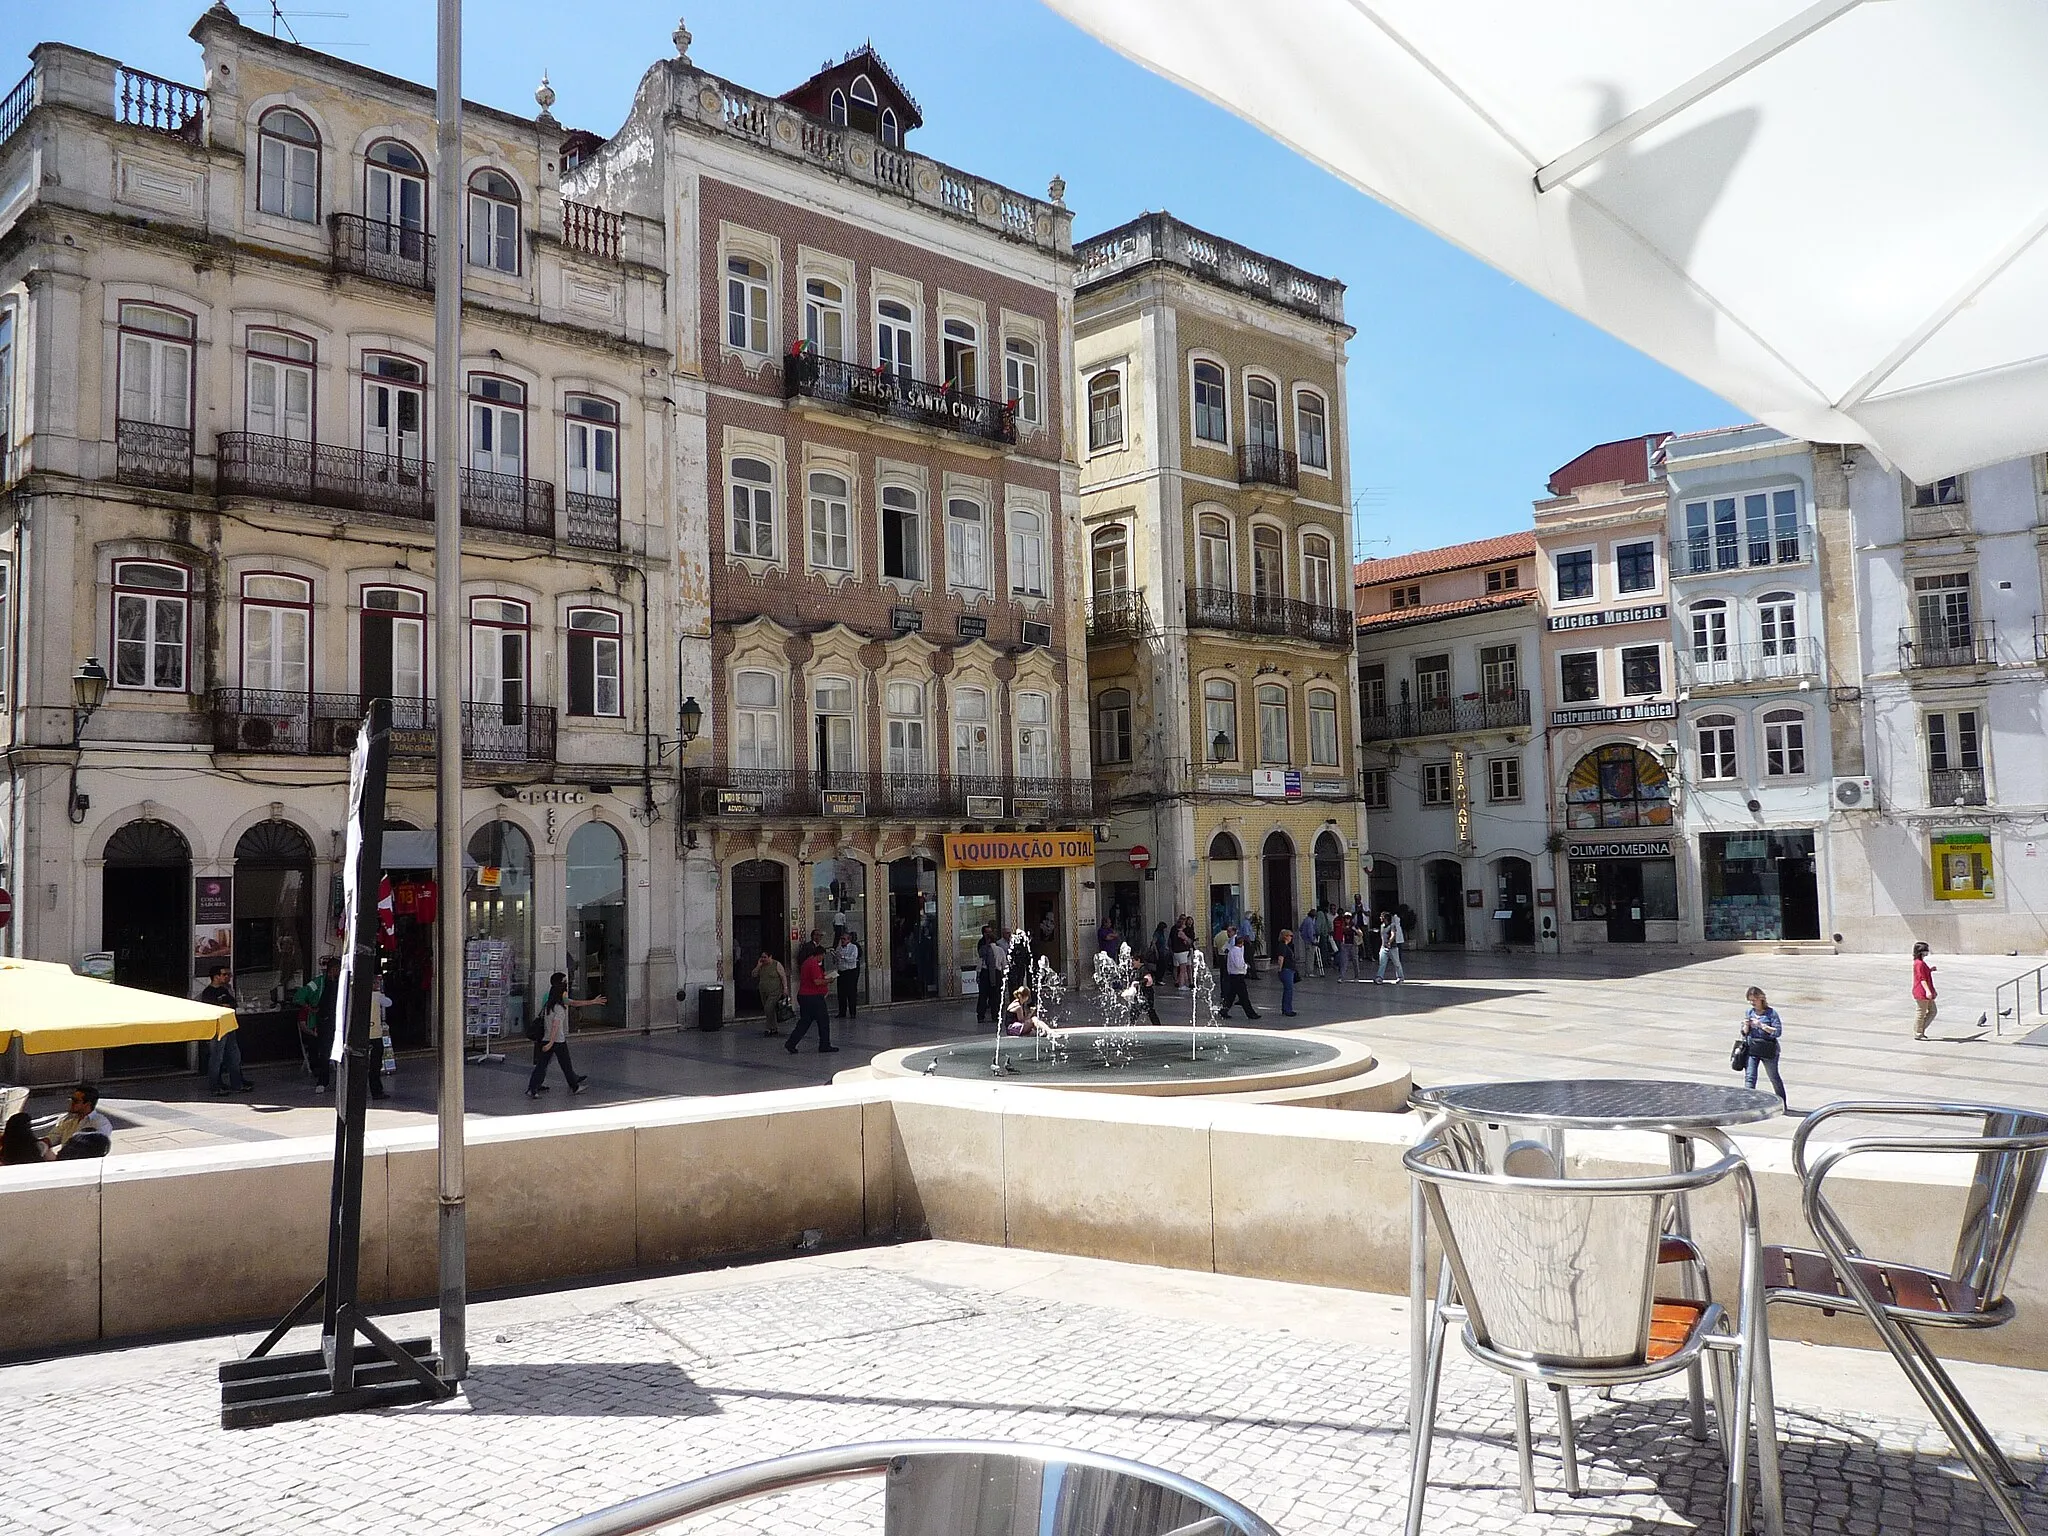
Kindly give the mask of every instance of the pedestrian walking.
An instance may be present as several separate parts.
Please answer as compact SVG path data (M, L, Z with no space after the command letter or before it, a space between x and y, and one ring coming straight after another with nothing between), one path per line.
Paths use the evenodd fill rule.
M1747 1046L1745 1074L1746 1086L1756 1088L1759 1066L1765 1070L1782 1104L1789 1104L1779 1067L1783 1022L1777 1011L1770 1007L1763 989L1753 986L1745 992L1749 1006L1741 1026L1741 1035Z
M853 1019L857 1014L858 992L861 964L861 948L851 929L840 929L836 956L837 967L835 977L837 985L838 1016L841 1021Z
M239 1028L231 1026L228 1032L215 1042L208 1074L213 1093L251 1092L254 1084L244 1073ZM199 1000L213 1007L239 1011L239 1001L230 983L230 967L223 962L210 967L208 985L200 991Z
M1350 914L1340 910L1336 914L1332 922L1331 940L1335 971L1339 980L1349 979L1352 944L1352 920Z
M300 1032L308 1038L308 1066L317 1091L330 1092L332 1084L332 1049L335 1037L341 961L338 956L325 956L322 961L321 975L312 979L298 990L294 997L304 1010L299 1025Z
M1297 974L1296 934L1291 930L1283 930L1277 959L1281 994L1281 1012L1284 1017L1294 1017L1293 998Z
M839 1048L830 1044L830 1019L826 1000L830 989L824 966L826 951L820 946L805 957L800 966L798 981L798 1021L785 1045L786 1051L795 1055L802 1039L815 1026L819 1042L818 1053L836 1052Z
M528 1099L535 1099L550 1087L545 1080L549 1062L558 1062L571 1093L581 1094L587 1083L587 1077L576 1075L568 1050L568 1037L572 1009L604 1006L608 1000L604 995L580 1001L570 1000L568 980L564 972L552 973L549 988L540 1010L542 1034L535 1044L535 1060L526 1090Z
M1383 982L1390 960L1395 971L1394 984L1405 982L1405 972L1402 959L1402 950L1405 944L1405 932L1398 910L1390 910L1382 914L1380 933L1380 952L1374 979L1375 983Z
M1368 981L1367 971L1372 952L1377 946L1376 926L1370 914L1361 911L1355 914L1352 933L1354 944L1353 966L1354 970L1353 979L1361 983Z
M993 923L983 923L977 949L977 985L976 1022L1000 1022L1000 986L1001 976L995 954L995 931Z
M391 1000L387 992L384 975L380 969L373 977L369 997L370 1022L367 1060L369 1093L373 1098L382 1099L388 1095L384 1080L388 1043L388 1012Z
M1142 1003L1152 1025L1159 1026L1163 1024L1156 1007L1157 976L1154 968L1148 964L1140 971L1136 985L1139 999Z
M763 1035L771 1037L781 1035L780 1023L788 992L788 975L782 964L764 947L759 953L753 972L755 987L761 1002L764 1019Z
M1170 939L1170 956L1176 989L1183 991L1191 986L1192 964L1195 942L1191 918L1182 913L1177 920Z
M1223 1005L1218 1012L1218 1017L1228 1018L1232 1008L1241 1004L1247 1018L1256 1019L1261 1017L1253 1006L1248 989L1248 964L1242 937L1234 933L1229 936L1224 953L1224 982Z
M1310 977L1322 975L1322 959L1318 940L1317 915L1313 912L1304 915L1294 936L1298 938L1300 952L1306 956Z
M1916 942L1912 949L1912 996L1916 1003L1915 1040L1925 1040L1927 1029L1938 1013L1937 993L1933 973L1936 968L1928 963L1929 945L1924 942Z

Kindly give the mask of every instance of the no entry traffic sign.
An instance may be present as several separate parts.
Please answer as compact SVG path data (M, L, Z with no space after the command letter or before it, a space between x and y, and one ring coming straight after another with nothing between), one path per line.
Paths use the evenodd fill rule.
M1127 860L1133 868L1143 872L1149 867L1151 860L1149 849L1144 845L1135 845L1126 853Z

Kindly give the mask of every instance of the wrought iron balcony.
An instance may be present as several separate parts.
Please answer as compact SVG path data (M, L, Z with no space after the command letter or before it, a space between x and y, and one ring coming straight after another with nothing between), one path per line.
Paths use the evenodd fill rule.
M614 262L620 259L623 220L619 213L565 200L562 205L564 245L581 253Z
M1237 452L1239 484L1264 484L1290 489L1298 488L1298 462L1296 454L1273 444L1247 442L1239 445Z
M193 434L190 428L119 419L116 425L116 477L121 483L169 491L190 492L193 484Z
M434 289L435 237L425 231L355 215L338 213L330 216L335 269L426 291Z
M430 522L434 515L435 466L430 462L258 434L231 432L216 435L216 491L221 495L262 496ZM553 483L464 468L460 484L463 525L551 538L555 532Z
M1087 637L1090 643L1106 643L1140 638L1150 630L1145 590L1141 588L1127 588L1097 595L1091 602L1088 617Z
M618 498L571 491L565 494L566 525L565 542L584 547L611 550L621 549L621 508Z
M1996 630L1994 621L1955 620L1924 627L1902 629L1898 637L1901 670L1916 670L1990 665L1995 663Z
M1015 411L1006 404L942 385L907 378L893 371L872 368L802 350L784 358L784 398L812 398L854 412L881 416L1003 444L1016 442Z
M1774 641L1700 646L1680 644L1677 651L1678 671L1681 687L1708 688L1797 680L1820 675L1818 646L1809 638L1788 643Z
M1287 638L1352 647L1354 635L1352 612L1298 600L1231 590L1205 587L1188 589L1187 622L1191 628L1214 629Z
M1934 768L1929 770L1929 804L1934 807L1985 806L1989 803L1984 771L1979 768Z
M207 92L121 65L115 69L116 120L194 144L203 142Z
M823 775L795 769L694 770L691 806L699 814L732 818L789 817L827 817L823 794L861 793L868 817L918 817L995 822L1066 823L1087 819L1093 812L1093 786L1090 780L992 775L863 773L838 771Z
M357 730L368 703L358 694L301 693L229 688L215 690L210 701L215 752L272 755L343 756L353 750ZM556 716L552 707L464 702L461 707L464 758L481 763L552 763L555 754ZM435 754L438 725L436 705L430 700L413 698L393 700L393 754L405 758L431 758Z
M1405 704L1361 716L1361 740L1367 742L1512 729L1529 726L1531 719L1530 699L1526 689L1499 696L1432 700L1421 704Z
M1759 530L1739 535L1731 530L1712 535L1670 541L1671 572L1678 577L1802 563L1813 559L1813 538L1811 529L1803 526L1783 534Z

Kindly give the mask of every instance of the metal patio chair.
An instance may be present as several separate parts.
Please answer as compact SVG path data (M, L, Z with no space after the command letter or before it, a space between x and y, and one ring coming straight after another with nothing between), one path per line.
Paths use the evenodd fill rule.
M1763 1525L1769 1536L1783 1536L1782 1494L1761 1281L1761 1247L1753 1179L1744 1160L1718 1132L1698 1136L1720 1155L1704 1167L1655 1175L1603 1178L1563 1178L1526 1143L1514 1144L1511 1157L1489 1158L1485 1139L1439 1119L1404 1158L1442 1245L1446 1273L1429 1326L1418 1401L1411 1412L1412 1454L1407 1536L1421 1532L1443 1354L1450 1329L1462 1323L1462 1345L1475 1360L1511 1377L1523 1510L1536 1510L1528 1392L1531 1383L1551 1389L1557 1410L1565 1490L1580 1493L1569 1389L1617 1386L1673 1376L1705 1362L1711 1368L1717 1420L1727 1465L1726 1533L1738 1536L1747 1529L1750 1428L1756 1422ZM1696 1250L1673 1251L1666 1234L1674 1204L1726 1182L1736 1192L1743 1235L1741 1274L1734 1312L1703 1297L1660 1294L1660 1267L1697 1262ZM1535 1176L1507 1171L1508 1163L1539 1170Z
M1122 1458L1030 1444L966 1440L916 1440L860 1444L787 1455L690 1481L553 1527L545 1536L638 1536L706 1511L799 1487L865 1476L885 1479L883 1536L982 1536L986 1533L1028 1532L1036 1536L1279 1536L1265 1520L1220 1493L1173 1473Z
M2026 1486L1918 1330L1926 1328L1981 1329L2001 1326L2016 1315L2004 1288L2048 1162L2048 1112L1995 1106L1897 1101L1833 1103L1807 1116L1795 1134L1792 1155L1802 1182L1805 1217L1821 1249L1769 1246L1763 1252L1768 1301L1864 1314L2016 1536L2029 1534L2008 1486ZM1975 1164L1952 1262L1946 1271L1866 1255L1824 1190L1827 1178L1850 1158L1884 1151L1974 1156ZM1936 1118L1976 1122L1968 1132L1857 1137L1828 1148L1809 1163L1808 1144L1820 1125L1839 1116Z

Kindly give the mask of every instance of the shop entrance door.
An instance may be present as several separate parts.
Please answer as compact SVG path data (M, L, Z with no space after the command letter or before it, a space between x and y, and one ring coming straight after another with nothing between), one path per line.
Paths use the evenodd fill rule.
M733 948L730 963L734 1015L762 1013L762 1002L752 973L763 948L788 968L788 906L784 867L777 862L748 860L735 865L731 875L733 923ZM792 989L797 978L791 977Z
M1136 955L1142 955L1151 941L1145 925L1142 896L1142 883L1138 881L1117 881L1104 884L1105 909L1122 942L1128 944Z
M1059 869L1028 869L1023 872L1024 923L1031 936L1034 953L1045 958L1054 970L1065 973L1066 944L1061 913L1063 878Z
M1794 835L1782 841L1776 862L1783 937L1788 940L1813 940L1821 937L1820 913L1812 833Z
M1429 867L1431 899L1431 930L1428 937L1431 944L1462 948L1466 939L1463 876L1462 866L1452 860L1434 861Z
M893 861L888 867L891 998L897 1001L921 999L938 995L937 877L935 864L929 859L910 857Z
M1293 846L1284 834L1275 831L1266 838L1262 851L1265 905L1262 936L1265 954L1277 954L1280 933L1298 927L1295 894L1295 866Z
M1646 933L1643 915L1643 883L1641 862L1634 860L1604 861L1601 865L1601 886L1607 909L1608 941L1612 943L1643 943Z
M1535 924L1531 869L1527 861L1517 858L1503 858L1499 865L1499 910L1509 910L1513 915L1503 922L1503 942L1512 945L1533 944Z

